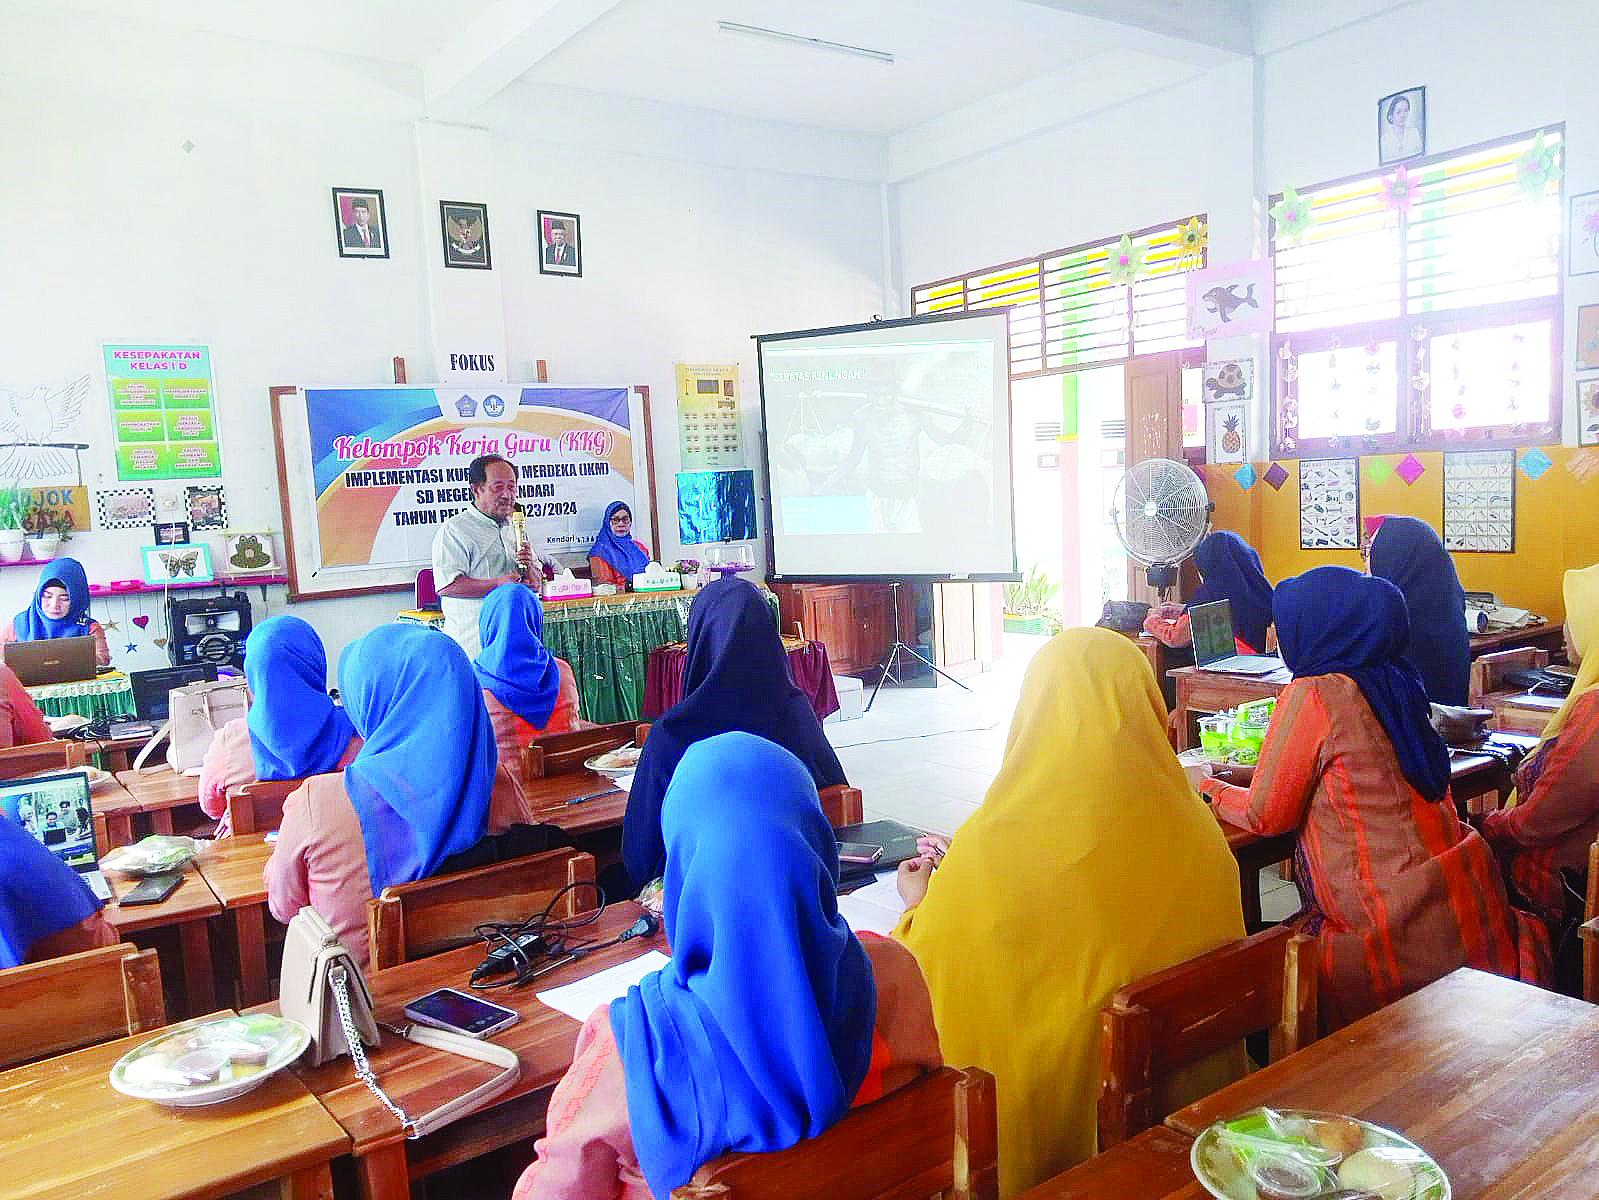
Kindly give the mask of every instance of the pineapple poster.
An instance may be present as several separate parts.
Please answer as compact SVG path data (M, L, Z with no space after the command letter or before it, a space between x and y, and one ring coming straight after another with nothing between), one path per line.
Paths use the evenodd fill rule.
M1202 383L1207 426L1207 462L1214 464L1240 464L1247 461L1250 448L1249 417L1254 397L1254 363L1251 358L1207 363L1202 368Z

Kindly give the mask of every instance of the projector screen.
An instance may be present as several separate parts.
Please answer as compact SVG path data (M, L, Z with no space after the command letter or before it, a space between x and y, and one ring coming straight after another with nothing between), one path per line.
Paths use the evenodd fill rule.
M1016 579L1013 530L1006 313L1002 310L761 336L757 338L769 497L769 558L773 579L790 581L846 579Z

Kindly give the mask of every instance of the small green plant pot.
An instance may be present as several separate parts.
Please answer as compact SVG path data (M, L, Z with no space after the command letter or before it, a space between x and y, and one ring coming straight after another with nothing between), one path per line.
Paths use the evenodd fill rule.
M1044 616L1024 616L1013 614L1003 614L1003 631L1009 633L1019 633L1037 635L1048 635L1051 631L1050 620Z

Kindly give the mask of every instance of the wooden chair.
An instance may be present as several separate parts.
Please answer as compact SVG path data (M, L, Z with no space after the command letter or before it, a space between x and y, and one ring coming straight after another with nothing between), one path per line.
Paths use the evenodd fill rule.
M952 1200L987 1200L998 1196L997 1124L994 1079L979 1069L958 1070L945 1067L852 1112L821 1135L774 1154L732 1154L702 1166L687 1185L672 1190L671 1200L797 1200L825 1195L830 1200L870 1200L892 1197L902 1200L940 1195Z
M1583 922L1579 930L1582 942L1583 981L1582 986L1583 999L1591 1003L1599 1003L1599 839L1589 848Z
M462 872L386 888L380 897L368 902L368 927L373 969L381 970L473 942L473 928L486 922L517 923L543 911L559 891L571 884L594 884L596 867L591 855L570 849L560 849ZM576 886L566 893L552 914L567 920L596 907L598 896L593 886Z
M861 790L845 785L834 785L819 790L819 798L823 812L832 827L836 829L862 823L864 816Z
M1533 647L1520 647L1484 654L1471 662L1468 683L1468 707L1475 708L1489 707L1485 701L1489 695L1503 689L1504 676L1515 671L1529 671L1547 666L1550 660L1549 652Z
M0 971L0 1069L100 1042L162 1027L167 1023L157 954L154 949L140 950L129 944L121 943Z
M638 735L639 726L633 722L619 722L537 739L524 749L522 761L524 778L530 780L579 770L588 758L633 742L642 742Z
M88 750L83 742L51 741L0 749L0 781L15 779L28 775L85 765L88 761Z
M239 835L267 832L281 828L284 804L288 796L305 781L299 780L286 781L257 782L229 790L226 797L229 826L234 834Z
M1273 1061L1316 1040L1316 940L1282 926L1248 937L1135 982L1117 992L1100 1015L1098 1133L1101 1152L1160 1122L1167 1114L1157 1111L1157 1084L1176 1071L1238 1043L1248 1034L1270 1029L1270 1056Z

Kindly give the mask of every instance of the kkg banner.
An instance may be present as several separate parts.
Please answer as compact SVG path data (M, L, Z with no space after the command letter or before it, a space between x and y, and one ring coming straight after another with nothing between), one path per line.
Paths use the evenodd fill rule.
M311 388L279 398L280 455L290 496L286 498L298 594L393 586L429 562L438 525L471 503L468 464L479 455L498 454L516 467L529 540L564 563L582 564L610 501L623 500L638 513L634 440L629 389L500 384L472 390L444 387Z

